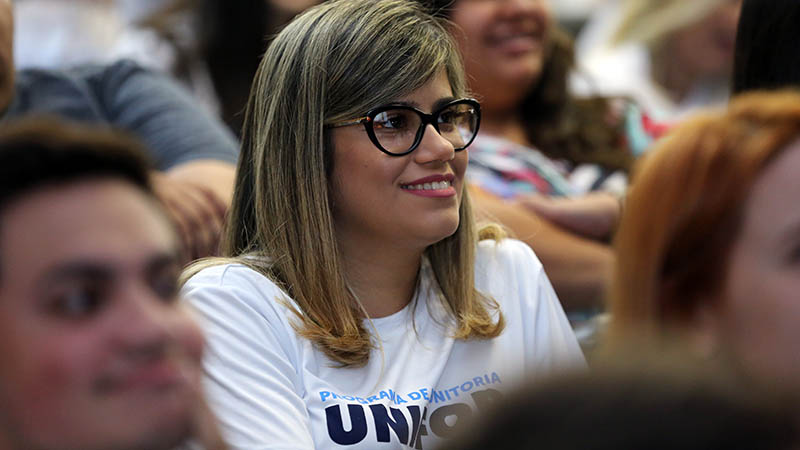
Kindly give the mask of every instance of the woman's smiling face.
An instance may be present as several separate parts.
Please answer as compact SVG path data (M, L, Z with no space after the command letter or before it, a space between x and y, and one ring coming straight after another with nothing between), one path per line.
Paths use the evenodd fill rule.
M420 250L453 234L459 226L459 211L463 189L463 179L469 157L466 150L456 152L453 145L439 134L431 125L427 125L418 147L411 153L401 156L390 156L379 150L372 142L363 126L355 125L332 129L333 155L332 181L334 218L337 236L341 241L353 243L372 240ZM429 114L454 97L445 70L440 70L432 79L409 95L396 99L396 103L411 105Z
M471 89L482 96L481 100L488 109L492 108L493 98L505 91L529 90L531 85L540 77L545 63L552 18L548 2L543 0L459 0L454 4L451 20L459 27L455 33L463 58Z

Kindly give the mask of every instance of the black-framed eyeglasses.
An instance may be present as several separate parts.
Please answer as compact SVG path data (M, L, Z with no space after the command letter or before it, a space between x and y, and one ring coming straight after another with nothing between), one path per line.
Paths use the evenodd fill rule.
M355 119L327 125L332 128L359 124L363 124L370 139L379 150L391 156L402 156L410 153L416 149L421 141L427 124L431 124L438 133L452 144L455 151L463 150L471 144L477 134L481 116L480 105L476 99L465 98L451 101L430 114L425 113L411 106L391 104L378 107L367 112L365 116Z

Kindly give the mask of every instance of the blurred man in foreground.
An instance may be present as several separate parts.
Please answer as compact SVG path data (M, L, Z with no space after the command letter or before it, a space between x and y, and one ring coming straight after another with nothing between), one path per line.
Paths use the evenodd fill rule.
M47 121L17 123L0 130L0 450L77 450L170 449L194 438L208 449L224 448L219 440L214 422L205 406L200 389L200 362L204 345L201 332L178 300L179 244L173 228L150 186L151 178L137 144L111 132L68 127Z

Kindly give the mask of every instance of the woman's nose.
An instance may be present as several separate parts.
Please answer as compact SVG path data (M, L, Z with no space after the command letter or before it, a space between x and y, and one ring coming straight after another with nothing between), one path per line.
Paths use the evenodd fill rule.
M417 162L423 164L435 161L451 161L455 156L454 145L437 131L432 124L427 124L424 130L423 135L418 148L413 153Z

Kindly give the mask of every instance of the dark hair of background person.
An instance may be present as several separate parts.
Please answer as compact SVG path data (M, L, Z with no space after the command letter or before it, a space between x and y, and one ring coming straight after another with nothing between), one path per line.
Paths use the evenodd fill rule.
M240 137L244 118L244 110L249 96L251 85L261 59L269 42L291 18L282 13L267 0L174 0L145 20L142 25L151 28L177 48L176 77L181 78L186 76L194 59L206 60L209 73L220 107L220 116L233 133ZM182 42L174 23L175 16L189 12L194 18L194 31L197 40L195 47L188 47Z
M70 124L50 118L32 118L4 124L0 128L0 214L14 202L30 192L44 187L67 183L83 179L108 177L123 180L154 196L150 183L150 164L143 146L133 139L114 131Z
M279 17L269 1L263 0L199 0L199 27L201 55L208 63L208 67L213 84L220 103L222 119L233 131L236 135L240 136L244 118L244 109L247 103L252 82L268 43L283 23L284 19Z
M800 48L797 41L800 37L800 3L796 0L745 0L743 4L737 32L734 62L733 95L747 91L791 87L800 88Z
M624 131L621 127L609 126L612 109L608 98L597 96L577 99L569 91L569 75L575 66L575 55L573 38L565 31L554 26L551 31L549 52L540 77L520 106L520 112L526 123L528 138L541 151L553 159L565 159L575 164L592 163L611 169L628 171L634 159L626 144ZM450 17L453 6L458 0L419 0L434 14L446 18Z
M715 366L698 369L695 364L687 361L676 364L671 357L665 357L667 362L654 360L661 353L653 352L653 363L624 355L627 362L597 367L594 371L566 375L524 388L495 404L490 413L483 415L480 423L472 425L464 434L439 450L518 449L553 450L610 450L633 449L664 450L788 450L800 443L796 404L794 396L754 389Z

